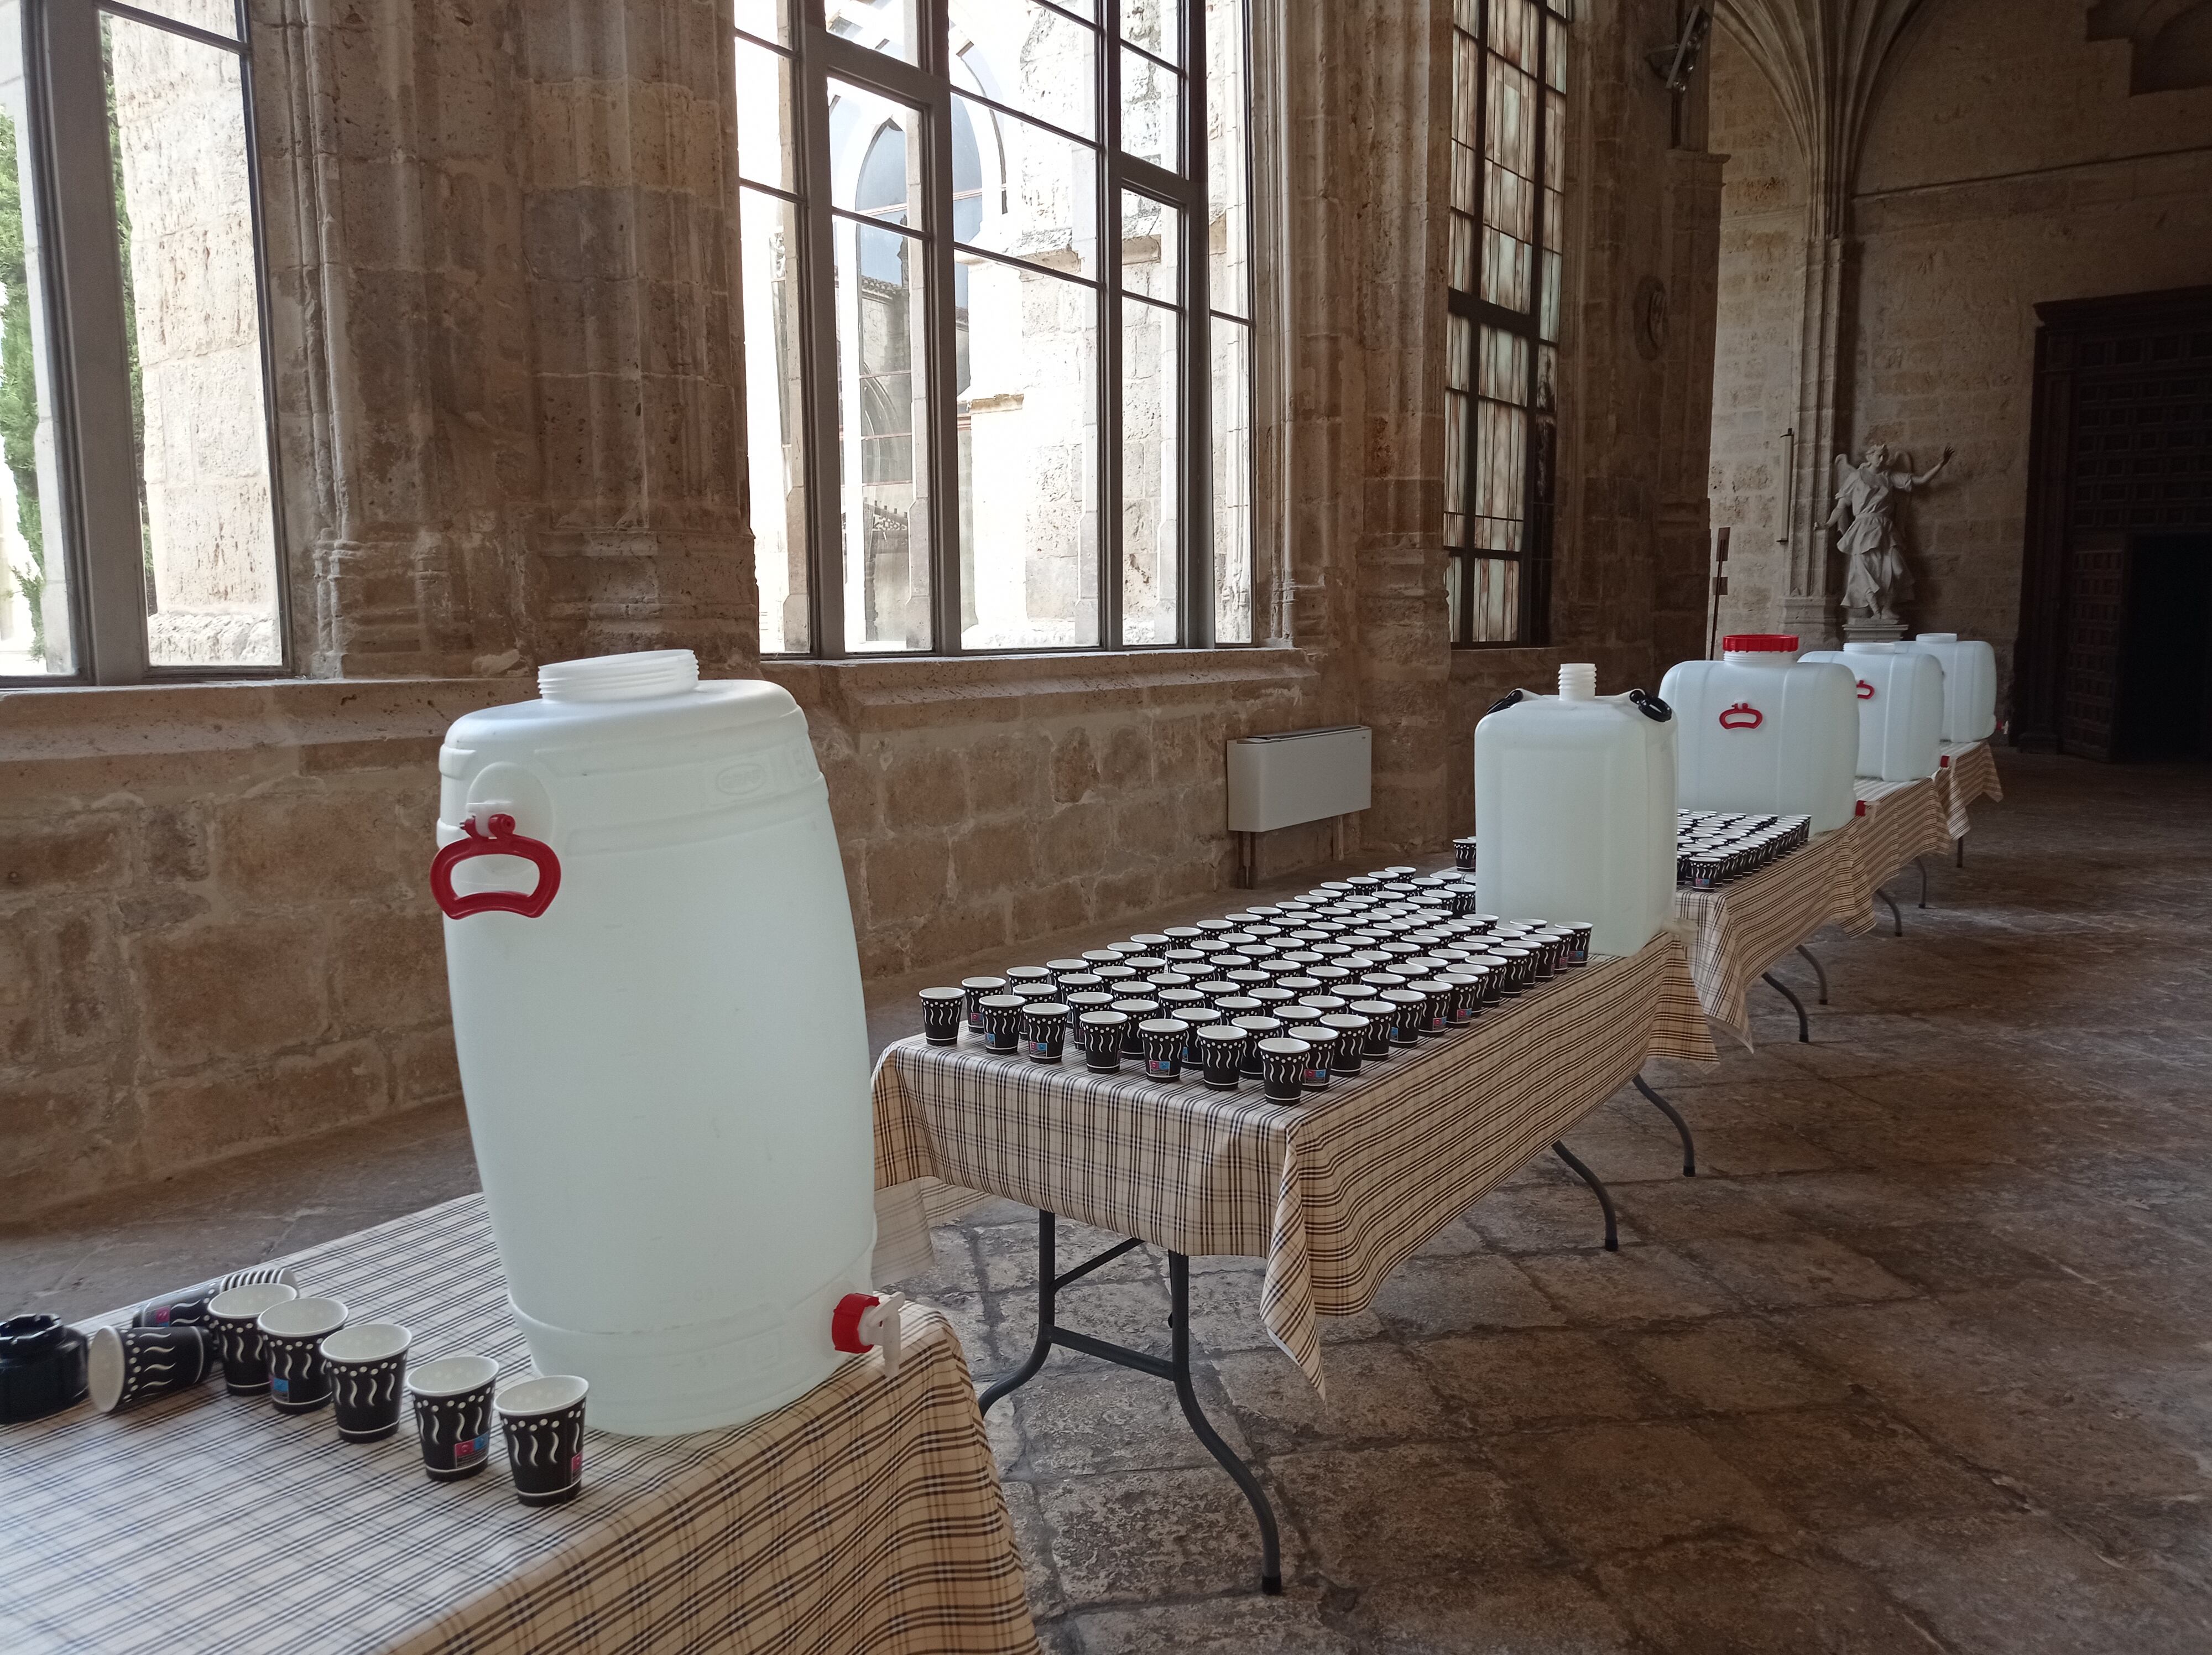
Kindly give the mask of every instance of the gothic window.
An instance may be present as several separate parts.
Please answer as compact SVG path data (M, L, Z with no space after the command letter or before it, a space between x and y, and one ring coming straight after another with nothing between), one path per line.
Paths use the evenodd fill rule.
M763 653L821 654L1200 645L1252 639L1244 0L736 0L738 161L749 465Z
M0 2L0 681L127 683L166 677L254 675L285 670L286 638L245 8L233 0L143 0L137 5Z
M1455 0L1446 369L1445 541L1449 637L1462 645L1543 642L1547 636L1557 412L1555 393L1560 321L1567 0Z

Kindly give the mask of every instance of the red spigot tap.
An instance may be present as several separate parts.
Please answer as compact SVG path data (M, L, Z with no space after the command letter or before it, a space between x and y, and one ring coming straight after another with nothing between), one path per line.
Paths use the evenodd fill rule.
M489 832L480 832L473 814L462 824L464 837L441 849L433 861L430 882L434 897L446 916L458 921L483 912L503 911L534 918L544 913L557 893L561 881L561 867L554 849L544 842L516 833L514 816L496 812L489 817ZM460 897L453 887L453 872L462 861L483 855L512 855L529 861L538 868L538 884L529 891L491 891Z
M885 1377L896 1377L902 1352L902 1314L907 1302L902 1294L895 1293L884 1298L857 1293L843 1296L832 1311L831 1331L833 1348L841 1352L862 1354L879 1347L883 1349Z
M1723 728L1752 730L1760 727L1764 721L1763 714L1747 702L1739 702L1724 709L1718 716L1718 722Z

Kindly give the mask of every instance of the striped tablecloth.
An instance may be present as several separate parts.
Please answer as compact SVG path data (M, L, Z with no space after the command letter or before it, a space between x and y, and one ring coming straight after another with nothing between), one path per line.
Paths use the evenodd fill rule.
M528 1509L514 1500L503 1459L459 1484L426 1480L410 1424L382 1444L343 1443L327 1410L283 1417L265 1400L229 1397L218 1379L115 1417L83 1405L50 1420L0 1429L0 1648L13 1655L49 1651L331 1654L363 1651L510 1655L632 1651L1035 1652L1021 1567L963 1354L941 1314L916 1307L905 1317L906 1362L889 1381L877 1354L852 1360L808 1396L744 1428L659 1439L586 1433L585 1493L565 1506ZM528 1358L510 1317L482 1196L469 1196L294 1256L302 1287L342 1297L361 1318L391 1316L414 1329L418 1357L477 1350L520 1370Z
M1696 928L1689 946L1689 968L1705 1013L1749 1047L1752 1044L1747 999L1750 988L1766 970L1826 924L1837 923L1848 932L1864 931L1872 922L1857 889L1850 843L1856 821L1823 834L1760 871L1711 891L1677 891L1676 916Z
M917 1036L885 1050L875 1075L878 1261L927 1240L923 1179L1003 1196L1187 1254L1256 1256L1267 1260L1261 1308L1265 1328L1319 1390L1324 1389L1318 1318L1363 1311L1391 1271L1492 1186L1523 1167L1631 1078L1650 1054L1713 1061L1714 1050L1679 941L1669 934L1633 955L1565 973L1462 1031L1380 1063L1309 1102L1269 1104L1252 1082L1234 1093L1210 1092L1198 1083L1090 1075L1078 1062L1054 1067L984 1054L976 1044L932 1049Z
M1942 746L1936 781L1941 806L1952 839L1962 838L1970 831L1969 806L1983 799L2001 802L2004 794L1991 747L1987 740L1971 743L1945 744Z
M1945 853L1950 847L1950 835L1933 778L1890 783L1863 778L1856 781L1857 815L1850 827L1848 845L1853 862L1854 901L1867 917L1865 928L1870 927L1875 893L1901 869L1923 855Z

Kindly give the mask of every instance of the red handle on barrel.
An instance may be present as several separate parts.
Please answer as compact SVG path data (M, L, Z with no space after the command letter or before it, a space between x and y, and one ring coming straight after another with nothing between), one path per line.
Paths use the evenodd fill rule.
M462 823L465 837L442 848L434 857L431 872L431 891L443 914L456 920L489 911L512 912L529 918L541 916L553 901L561 883L561 868L554 849L544 842L517 834L514 817L501 812L489 817L489 833L480 833L473 815ZM513 855L532 861L539 873L536 885L529 891L486 891L462 897L453 890L452 873L463 861L483 855Z

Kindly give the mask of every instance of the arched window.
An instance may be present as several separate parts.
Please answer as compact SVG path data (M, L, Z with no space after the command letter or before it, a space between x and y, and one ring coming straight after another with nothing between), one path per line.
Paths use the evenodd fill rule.
M764 654L1203 645L1251 639L1244 0L822 0L818 27L796 0L737 0L741 255L751 496Z
M1541 643L1548 636L1548 582L1557 430L1556 389L1564 218L1565 127L1569 0L1455 0L1447 354L1445 532L1449 634L1455 644Z

